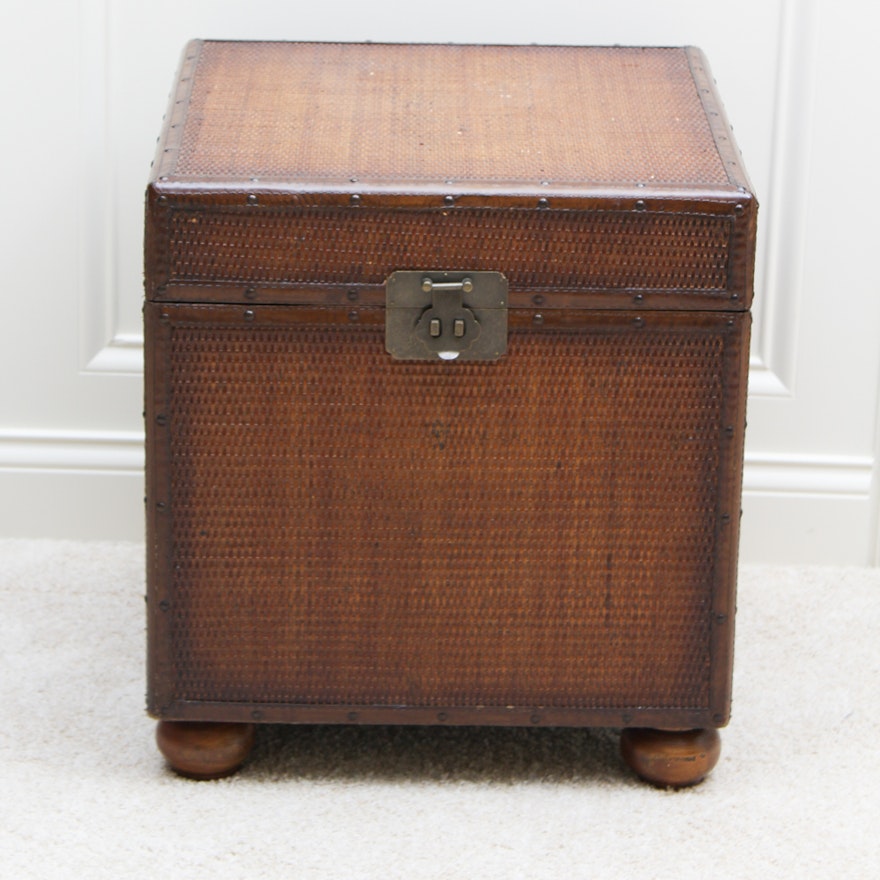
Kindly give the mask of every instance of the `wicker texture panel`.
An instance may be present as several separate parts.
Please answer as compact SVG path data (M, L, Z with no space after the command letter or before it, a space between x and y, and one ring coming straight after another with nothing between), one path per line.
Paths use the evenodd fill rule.
M170 215L166 258L170 282L192 282L380 284L397 269L496 270L502 267L514 290L599 289L723 290L727 287L731 221L724 217L624 212L458 209L454 211L389 209L352 210L314 207L267 210L174 210Z
M690 73L686 53L682 49L353 45L207 42L201 50L174 176L188 178L406 181L553 181L607 183L727 184L725 168L714 148L694 150L694 144L713 144L708 123Z
M703 707L709 699L710 586L713 578L722 396L722 336L688 329L682 320L680 330L514 331L508 357L493 365L398 363L386 358L381 327L178 325L171 330L168 382L172 525L171 639L177 699L340 705L616 707L637 706Z

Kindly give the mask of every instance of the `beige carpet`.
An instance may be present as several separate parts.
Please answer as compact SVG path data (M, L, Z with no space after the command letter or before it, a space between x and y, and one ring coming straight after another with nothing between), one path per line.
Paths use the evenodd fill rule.
M167 771L153 744L153 724L143 713L143 549L140 545L0 540L0 877L23 878L486 878L878 878L880 870L880 570L746 567L741 574L733 724L723 733L722 761L701 787L676 793L653 789L634 779L619 762L615 732L451 729L264 728L250 763L233 779L209 783L182 781Z

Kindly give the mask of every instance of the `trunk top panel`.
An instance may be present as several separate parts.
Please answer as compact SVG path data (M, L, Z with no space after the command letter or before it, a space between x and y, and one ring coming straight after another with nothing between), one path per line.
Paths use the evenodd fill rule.
M186 48L147 194L147 298L239 302L245 290L254 301L297 302L303 289L362 288L369 299L395 270L492 270L508 276L514 304L518 295L577 295L577 306L746 310L751 300L757 206L702 52L693 48L662 48L290 43L192 41Z
M355 184L467 185L468 190L509 186L631 188L635 185L725 190L745 183L705 60L697 49L655 48L213 42L194 41L186 49L173 112L157 175L180 181L271 181L359 189Z

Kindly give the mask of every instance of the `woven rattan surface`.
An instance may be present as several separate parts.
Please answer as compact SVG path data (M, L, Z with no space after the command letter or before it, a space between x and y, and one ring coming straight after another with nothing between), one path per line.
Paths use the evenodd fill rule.
M168 233L160 241L163 284L179 282L261 284L382 284L392 272L400 269L473 270L502 270L515 290L612 290L645 289L718 292L728 289L731 219L722 216L609 211L544 211L509 209L408 210L400 208L354 210L330 207L287 207L265 209L218 207L210 211L181 208L168 214Z
M601 307L632 304L625 293L643 294L645 308L745 309L751 300L755 206L703 55L696 49L195 42L189 45L172 99L148 196L146 241L148 298L169 301L235 301L247 287L256 301L301 302L302 287L374 286L397 270L499 271L509 279L512 293L596 295Z
M149 706L162 719L304 722L722 725L728 720L748 337L757 209L702 54L693 49L217 43L196 41L187 48L146 196L146 330ZM385 352L385 280L403 270L502 273L508 281L508 351L497 363L396 361Z
M206 42L200 46L178 151L170 173L176 178L265 179L345 181L474 181L621 184L728 184L728 176L715 145L684 49L366 45Z
M413 706L705 707L709 699L712 585L718 575L716 520L722 465L722 413L729 404L724 353L730 333L689 325L686 314L658 329L635 330L625 316L589 329L514 330L507 358L493 365L394 363L384 353L382 326L212 323L212 309L201 322L171 322L161 347L163 383L156 391L168 429L158 429L152 455L168 464L169 579L158 595L167 596L168 656L157 660L167 674L165 698L175 701Z

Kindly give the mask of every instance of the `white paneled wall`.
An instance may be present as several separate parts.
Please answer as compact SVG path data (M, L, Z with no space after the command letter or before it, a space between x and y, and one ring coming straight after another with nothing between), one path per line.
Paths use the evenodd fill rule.
M6 198L0 226L7 283L0 333L0 535L136 538L142 536L141 303L142 192L180 51L189 37L468 42L700 45L708 55L762 204L743 521L743 560L878 564L880 345L880 298L873 251L879 230L870 182L880 133L871 95L880 93L873 43L880 28L880 6L848 0L743 0L732 6L698 0L516 3L451 1L423 6L400 0L306 4L259 0L153 0L150 4L108 0L6 0L2 80L5 135L0 141Z

